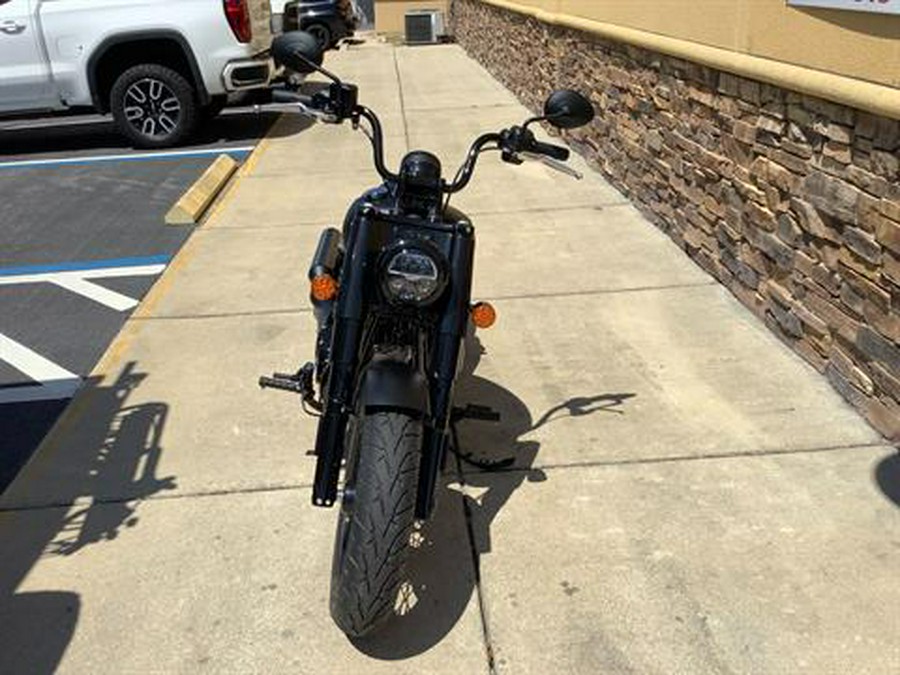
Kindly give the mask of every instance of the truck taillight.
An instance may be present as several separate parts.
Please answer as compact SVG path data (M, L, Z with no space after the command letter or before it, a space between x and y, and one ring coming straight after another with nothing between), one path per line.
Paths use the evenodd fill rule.
M251 18L247 0L223 0L224 10L229 24L237 40L242 43L249 43L252 38Z

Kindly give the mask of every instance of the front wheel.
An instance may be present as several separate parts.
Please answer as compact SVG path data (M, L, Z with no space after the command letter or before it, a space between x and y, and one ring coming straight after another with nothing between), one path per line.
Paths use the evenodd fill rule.
M176 145L186 140L195 127L199 113L197 101L193 88L181 74L169 68L154 64L142 64L127 69L116 80L110 93L110 108L117 127L138 148L162 148Z
M423 434L422 421L400 413L383 412L365 415L359 420L357 428L350 433L344 493L338 520L332 567L330 611L335 622L348 636L359 637L368 634L391 615L409 553L409 540L413 528L418 471Z

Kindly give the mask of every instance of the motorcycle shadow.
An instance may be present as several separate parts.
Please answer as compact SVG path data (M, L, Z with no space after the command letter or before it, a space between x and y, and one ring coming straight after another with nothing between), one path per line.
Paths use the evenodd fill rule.
M552 421L604 411L622 413L616 408L635 394L608 394L587 398L573 398L547 411L535 423L527 406L514 393L494 382L473 374L484 351L476 336L468 335L466 341L466 362L456 387L455 400L461 407L469 403L489 406L502 415L499 423L465 420L458 424L459 453L470 456L480 463L505 463L499 471L485 471L450 454L437 495L437 505L433 517L413 536L414 552L407 570L407 577L395 606L396 615L379 633L352 641L355 647L371 657L387 660L398 660L421 654L442 641L468 611L470 627L462 634L461 641L482 640L479 598L473 597L479 578L479 557L491 551L491 526L496 516L523 482L541 482L547 479L543 471L533 466L540 447L538 442L521 439L529 432Z
M175 478L156 476L163 451L162 438L170 406L163 402L129 403L129 398L147 376L130 361L114 380L88 379L68 412L69 435L62 449L43 448L45 456L34 458L48 467L30 481L44 480L56 486L52 497L46 502L25 503L0 510L0 668L0 673L27 673L37 675L55 673L73 637L84 608L80 594L67 590L29 590L24 584L36 563L49 558L74 556L87 547L113 541L127 529L139 525L138 507L144 498L175 487Z

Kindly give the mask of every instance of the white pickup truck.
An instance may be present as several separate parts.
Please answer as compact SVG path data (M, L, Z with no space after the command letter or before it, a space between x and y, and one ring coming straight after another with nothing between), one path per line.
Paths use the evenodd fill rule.
M0 116L43 113L88 108L112 115L118 128L136 147L151 148L168 147L185 141L201 119L219 113L229 92L268 86L273 76L273 66L267 51L271 39L268 0L0 0Z

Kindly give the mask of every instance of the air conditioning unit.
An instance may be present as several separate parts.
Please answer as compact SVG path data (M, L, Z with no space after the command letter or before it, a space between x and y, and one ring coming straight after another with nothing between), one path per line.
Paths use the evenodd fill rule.
M407 11L405 15L405 40L407 44L432 44L438 42L440 37L444 35L444 25L443 14L440 10L425 9Z

